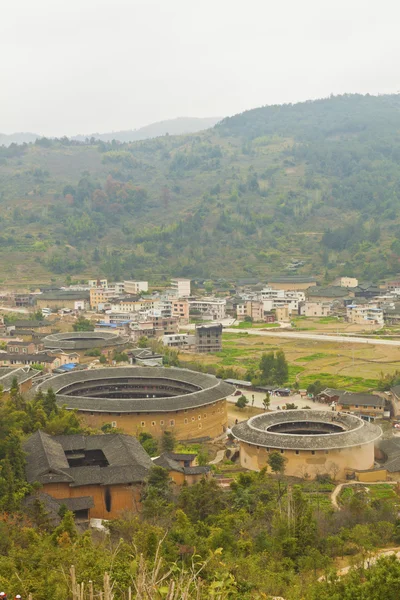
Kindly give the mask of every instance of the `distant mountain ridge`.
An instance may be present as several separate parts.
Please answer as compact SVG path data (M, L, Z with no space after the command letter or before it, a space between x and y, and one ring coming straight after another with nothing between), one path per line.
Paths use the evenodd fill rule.
M195 133L212 127L222 119L222 117L207 117L203 118L191 117L179 117L177 118L156 122L140 128L132 130L123 130L114 132L83 134L72 136L70 139L83 142L87 139L94 138L106 142L114 140L125 143L143 140L166 135L180 135L184 134ZM0 146L8 146L14 143L19 144L28 143L32 143L43 136L39 134L27 132L17 132L19 133L7 134L0 133Z
M188 133L195 133L212 127L222 119L222 117L207 117L203 118L179 117L178 118L166 120L150 124L135 130L126 130L101 134L95 133L88 135L78 135L73 137L74 140L83 141L88 138L94 137L96 139L106 142L112 141L114 139L121 142L126 143L163 136L167 134L172 135L182 135Z

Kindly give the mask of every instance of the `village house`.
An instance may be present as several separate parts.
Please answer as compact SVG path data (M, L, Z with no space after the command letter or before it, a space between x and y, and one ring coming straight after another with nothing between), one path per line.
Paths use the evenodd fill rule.
M367 420L372 420L377 417L383 417L387 402L385 399L380 396L372 394L367 394L346 392L339 397L337 404L337 410L340 411L352 412Z
M175 484L180 486L185 483L188 485L192 485L199 482L202 478L211 478L212 475L210 466L200 466L194 464L197 457L197 454L187 453L187 454L171 452L166 452L152 461L158 466L165 468L169 473L171 479Z
M264 307L262 301L257 301L249 300L242 304L238 304L236 308L237 310L237 320L243 320L246 316L251 318L254 321L259 322L264 320Z
M340 286L328 286L326 287L314 287L307 290L307 299L310 301L327 302L331 302L337 300L345 301L345 299L354 297L355 295L354 289L345 288Z
M27 439L24 445L26 456L26 476L29 484L40 483L43 492L64 503L71 500L80 501L80 510L87 510L87 518L110 519L116 518L124 511L139 512L141 492L153 463L138 441L134 437L120 434L106 435L71 435L51 436L39 430Z
M43 349L43 344L37 344L32 341L9 340L11 341L7 342L6 351L9 353L33 354Z
M55 369L61 367L62 361L58 356L49 354L42 352L34 354L29 354L0 352L0 366L24 365L29 366L40 365L46 372L50 372Z
M3 399L8 397L14 381L16 379L20 393L24 394L30 390L36 377L40 374L40 371L33 369L27 365L23 367L0 367L0 389L1 391L0 395Z
M316 302L306 301L299 304L299 315L307 317L325 317L330 315L332 310L332 306L331 302Z
M346 318L350 323L361 324L384 325L384 317L383 310L373 305L368 304L364 305L351 304L346 307Z

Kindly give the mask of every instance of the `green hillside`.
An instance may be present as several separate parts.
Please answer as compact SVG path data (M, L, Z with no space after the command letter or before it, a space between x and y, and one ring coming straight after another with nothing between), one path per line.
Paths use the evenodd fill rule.
M53 141L42 139L33 144L0 148L0 280L26 283L73 276L146 277L155 282L165 280L170 274L203 278L266 276L273 273L285 273L292 258L305 261L297 274L316 274L320 279L340 273L375 279L400 272L400 224L399 213L400 175L400 96L371 96L349 95L293 105L262 107L222 121L212 129L194 135L170 136L127 144L96 142L92 146L64 139Z

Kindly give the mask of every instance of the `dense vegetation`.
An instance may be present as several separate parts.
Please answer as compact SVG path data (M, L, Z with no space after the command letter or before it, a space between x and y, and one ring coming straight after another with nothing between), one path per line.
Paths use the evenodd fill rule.
M33 144L0 148L0 257L5 275L32 281L52 272L53 276L100 274L115 278L143 276L160 283L171 274L202 278L261 276L286 271L292 258L304 260L297 274L317 274L320 279L340 273L375 279L398 272L400 256L400 223L398 217L400 185L400 96L371 96L349 95L293 105L262 107L224 120L214 128L195 135L169 136L128 144L98 141L38 140Z
M315 482L284 477L285 459L280 453L271 453L268 462L274 474L241 472L229 461L219 467L220 474L232 476L230 488L222 490L215 479L204 480L192 486L178 489L171 484L167 471L154 465L142 494L142 511L139 516L127 513L108 524L109 533L89 532L79 533L69 512L61 506L59 524L52 523L42 503L38 500L25 507L23 497L35 490L25 482L21 442L39 427L51 434L74 433L82 431L74 413L57 408L52 391L29 400L24 399L14 384L10 399L0 403L0 587L11 594L22 593L24 598L31 592L35 600L65 600L70 594L69 568L74 563L77 581L93 582L95 590L102 590L104 573L109 572L116 600L127 600L130 586L135 598L163 599L174 586L177 593L167 597L176 600L202 598L245 600L282 596L287 600L397 599L400 589L400 564L390 558L382 558L368 570L362 566L380 549L400 543L399 498L389 486L375 487L368 492L361 486L343 491L340 497L341 511L333 511L329 496L336 484L328 475L321 473ZM152 454L174 448L173 436L164 435L159 448L152 436L142 436L141 443ZM359 568L339 580L335 575L340 559L340 564L354 564Z

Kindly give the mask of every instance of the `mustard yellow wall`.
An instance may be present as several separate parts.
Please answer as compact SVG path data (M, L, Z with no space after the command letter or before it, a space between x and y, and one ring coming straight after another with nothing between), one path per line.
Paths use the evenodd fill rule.
M79 416L89 427L98 428L107 423L115 422L115 426L126 433L136 435L144 431L150 433L155 437L160 437L165 430L171 430L179 440L192 439L208 436L214 438L222 434L227 426L227 412L226 399L198 408L162 413L134 413L117 415L119 413L93 413L78 411Z
M316 451L314 455L310 450L299 451L299 455L293 450L285 450L283 455L287 460L285 470L285 474L290 476L315 478L319 474L328 473L339 479L345 479L346 474L346 470L351 469L367 470L372 468L374 464L374 442L360 446L340 450ZM266 448L254 446L240 441L240 461L242 466L250 470L258 471L265 467L269 469L267 461L269 453ZM275 450L271 448L270 451Z
M355 476L356 480L362 482L370 482L387 481L387 469L380 469L378 470L365 471L360 472L356 471Z
M88 496L92 497L94 502L94 507L90 509L90 518L109 519L117 518L123 511L128 511L138 512L140 509L140 499L141 485L117 485L109 486L111 497L111 512L106 511L105 496L106 486L94 485L71 487L66 483L59 484L47 484L43 486L42 491L55 498L72 498Z

